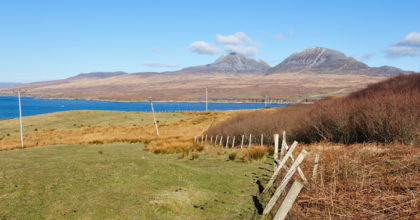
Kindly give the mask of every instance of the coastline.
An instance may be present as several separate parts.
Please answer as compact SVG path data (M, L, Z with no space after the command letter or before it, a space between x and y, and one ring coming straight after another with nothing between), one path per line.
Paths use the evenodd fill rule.
M72 100L93 101L110 102L133 103L148 103L149 101L150 100L132 101L127 100L109 99L103 99L91 98L85 99L85 98L63 97L49 97L37 96L25 95L21 95L21 97L26 97L43 100ZM225 98L225 101L221 98L215 101L210 99L209 98L208 103L227 103L250 104L265 104L265 102L243 101L236 100L231 98ZM205 101L201 101L181 100L153 100L154 103L161 103L165 102L170 103L205 103ZM283 105L292 104L307 104L307 102L292 101L286 100L282 100L282 102L267 102L267 104L279 104ZM0 97L18 97L13 95L12 95L0 94Z

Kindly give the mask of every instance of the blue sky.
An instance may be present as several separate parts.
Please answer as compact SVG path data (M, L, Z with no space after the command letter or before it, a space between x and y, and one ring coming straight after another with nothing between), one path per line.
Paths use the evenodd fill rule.
M31 1L11 0L0 0L0 81L30 82L35 81L60 79L83 73L98 71L124 71L128 72L161 71L171 71L190 66L211 63L222 54L231 51L243 52L257 59L262 59L273 66L279 63L292 53L311 46L320 46L335 49L361 60L371 66L389 65L408 70L420 71L420 1L384 1L243 1L149 1L63 0L57 1L35 0Z

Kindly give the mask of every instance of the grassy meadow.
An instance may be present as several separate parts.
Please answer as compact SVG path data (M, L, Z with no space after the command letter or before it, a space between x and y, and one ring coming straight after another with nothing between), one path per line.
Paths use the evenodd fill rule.
M254 182L272 167L264 162L254 163L243 163L239 160L232 161L228 160L227 151L220 154L198 153L199 157L194 160L189 158L179 159L182 154L155 154L144 150L144 144L113 143L100 145L59 145L0 152L0 216L10 219L58 219L62 218L73 219L146 219L252 219L256 212L252 198L258 193L258 185Z

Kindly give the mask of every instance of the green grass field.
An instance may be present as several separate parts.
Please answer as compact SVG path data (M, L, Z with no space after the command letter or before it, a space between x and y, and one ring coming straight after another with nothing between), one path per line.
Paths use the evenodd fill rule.
M60 218L77 219L249 219L256 215L256 209L252 197L258 193L258 185L254 182L270 172L272 166L267 162L242 163L239 159L229 162L226 151L223 155L200 153L197 160L181 159L179 154L164 155L151 153L143 150L143 144L114 143L102 145L68 145L41 147L21 150L0 151L0 218L13 219L56 219Z

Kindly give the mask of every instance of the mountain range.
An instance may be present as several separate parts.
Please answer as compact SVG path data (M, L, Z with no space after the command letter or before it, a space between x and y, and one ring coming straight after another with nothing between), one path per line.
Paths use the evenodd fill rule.
M10 95L18 89L25 90L27 95L48 98L107 99L132 101L137 100L143 100L151 96L164 100L180 100L201 99L203 88L209 88L210 95L214 97L239 99L260 98L266 95L280 99L301 99L344 94L367 85L397 74L406 74L410 72L393 67L386 66L378 67L371 67L338 51L320 47L311 47L292 54L276 66L272 67L262 60L256 60L238 53L231 53L223 55L211 64L189 67L177 71L165 72L150 72L128 73L120 71L116 72L102 72L84 73L65 79L52 81L29 83L0 89L0 95Z

